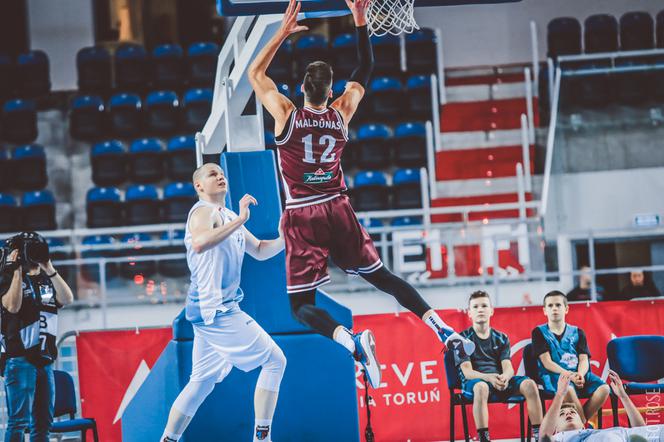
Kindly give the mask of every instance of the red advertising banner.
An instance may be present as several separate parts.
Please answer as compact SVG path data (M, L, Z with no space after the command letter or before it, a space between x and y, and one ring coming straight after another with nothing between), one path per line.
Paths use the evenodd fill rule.
M76 339L82 415L86 417L94 417L97 422L100 440L106 442L122 442L121 417L124 410L142 383L147 377L152 367L172 337L172 328L161 328L124 331L105 331L83 332Z
M428 327L411 313L397 315L393 314L354 316L354 331L370 328L376 336L378 357L383 367L383 381L380 388L370 391L373 401L371 409L372 423L376 441L438 441L449 440L449 392L446 381L440 342ZM613 337L649 334L662 334L664 330L664 300L651 301L634 301L571 305L567 322L581 327L586 333L591 353L591 370L605 379L608 368L606 345ZM546 321L541 307L497 308L491 322L492 327L507 334L510 338L513 365L518 374L524 374L521 351L530 341L532 328ZM519 434L518 406L490 405L490 429L492 439L517 438ZM440 311L442 318L457 330L463 330L472 324L463 311ZM358 372L357 386L362 438L366 422L364 391ZM460 409L457 409L455 439L463 440ZM471 436L476 434L472 417L472 411L470 406L468 411Z

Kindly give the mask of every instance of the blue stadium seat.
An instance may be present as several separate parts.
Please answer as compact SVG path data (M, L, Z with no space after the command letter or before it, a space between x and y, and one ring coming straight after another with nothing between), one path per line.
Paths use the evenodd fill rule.
M82 258L90 258L113 257L117 254L111 249L114 245L116 241L109 235L95 235L83 238L82 244L84 249L81 253ZM84 279L91 282L100 282L100 266L97 264L85 264L81 266L81 274ZM116 263L109 263L105 265L106 280L111 280L118 276L118 267Z
M381 37L375 36L371 37L375 61L374 70L375 75L398 75L401 71L401 49L399 36L389 34Z
M181 278L189 275L189 270L186 259L182 258L183 259L166 259L157 261L158 271L162 276L174 278ZM176 230L171 234L168 232L164 232L161 237L161 240L166 241L172 241L173 245L160 248L160 253L165 254L185 253L184 240L185 233L184 230Z
M0 102L8 97L14 92L15 86L15 67L10 57L0 53Z
M124 138L129 138L138 135L141 131L143 126L142 103L138 95L130 93L121 93L113 95L109 100L108 107L110 121L110 130L115 135Z
M548 51L547 56L555 59L560 55L581 54L581 26L578 20L573 17L560 17L552 20L548 23L547 30Z
M432 100L431 81L430 76L424 75L416 75L408 78L406 84L406 95L408 98L409 114L414 118L425 120L430 120L432 117Z
M384 227L382 220L377 218L358 218L359 223L366 229ZM374 242L380 241L381 235L376 233L370 233L370 236ZM375 245L380 254L380 247L378 244Z
M11 168L13 173L14 179L13 183L15 188L21 190L39 190L45 188L48 182L48 177L46 167L46 157L44 149L41 145L33 144L29 144L20 146L14 149L11 162Z
M135 185L127 188L125 195L125 218L127 224L132 225L157 224L161 223L160 208L160 203L157 190L153 185Z
M331 43L330 57L331 59L335 77L340 78L349 78L352 73L358 66L357 53L357 39L354 33L347 33L336 36Z
M211 42L198 42L189 46L187 51L188 71L188 78L190 85L205 88L213 87L215 78L217 61L220 50L219 46Z
M390 140L392 133L388 126L380 124L367 124L362 126L358 129L357 136L352 143L355 154L354 162L358 167L368 169L378 169L387 167L390 163L391 157L391 149Z
M347 80L343 79L344 80L338 80L334 81L332 86L333 96L335 99L342 95L344 93ZM335 73L336 75L336 70Z
M403 100L404 96L402 83L396 77L378 77L373 80L370 85L370 96L371 106L373 110L373 114L378 117L391 118L398 116L404 112Z
M131 182L140 183L152 183L157 182L164 178L164 152L160 141L155 138L142 138L133 141L130 146L129 153L128 174Z
M415 227L424 225L421 217L402 216L400 217L396 217L391 220L390 225L393 227L400 227L413 226Z
M51 89L49 61L48 57L45 52L38 50L34 50L19 55L17 59L17 72L16 79L19 92L22 97L37 97L45 95L49 93Z
M135 92L141 92L146 88L148 81L148 55L144 47L138 44L130 43L122 43L117 47L114 58L115 64L115 81L118 88Z
M173 91L155 91L147 95L145 102L146 127L153 133L159 135L166 135L174 132L180 127L180 113L178 95Z
M183 100L184 125L187 130L196 131L200 131L203 127L209 116L212 105L212 89L191 89L185 92Z
M157 270L157 265L156 261L136 261L130 260L125 262L121 262L119 267L121 276L125 279L132 280L138 284L142 284L146 279L155 275ZM121 249L121 256L130 256L128 257L151 255L158 252L152 248L147 248L140 243L151 241L150 235L146 233L131 233L123 236L120 241L124 244L130 244L134 247L130 249L125 248Z
M9 172L10 168L10 160L9 155L7 151L4 147L0 146L0 192L10 188Z
M328 41L325 36L318 34L305 34L296 41L293 57L296 61L296 70L297 74L296 77L300 82L310 62L319 61L328 61Z
M186 181L191 179L193 171L196 169L196 151L195 153L196 143L193 135L187 136L182 136L172 137L167 144L166 163L166 168L168 177L173 180L178 181Z
M20 211L15 199L12 195L4 193L0 193L0 212L3 214L0 217L0 232L11 232L20 230Z
M389 189L387 185L387 180L384 174L379 171L364 171L356 174L354 180L354 186L352 190L353 206L357 211L362 211L385 210L389 209Z
M436 36L434 30L427 28L422 28L406 35L406 50L407 72L412 73L429 74L433 74L437 72L437 57Z
M292 66L293 62L293 46L291 40L286 40L281 45L267 71L268 75L276 82L284 82L288 83L292 81L293 77L293 70Z
M98 93L103 94L112 89L112 79L111 75L112 69L112 59L110 54L107 49L102 46L92 46L80 49L77 54L76 59L78 78L78 87L81 92L86 93Z
M119 185L127 180L127 157L124 145L119 140L109 140L95 144L92 148L91 153L92 179L97 186L114 186Z
M177 182L168 184L164 189L163 204L162 202L163 212L163 221L171 223L182 223L186 222L188 213L191 208L198 200L198 196L196 190L191 182Z
M37 124L37 115L35 103L31 100L15 99L5 102L3 108L2 124L3 128L3 139L14 144L21 144L33 142L37 137L38 133Z
M114 187L94 187L87 191L86 200L87 227L92 228L114 227L123 226L124 222L122 210L123 206L120 191Z
M38 231L49 230L53 230L57 229L57 225L55 217L55 199L52 193L47 190L41 190L39 191L32 191L26 192L22 195L21 204L21 228L24 230L33 230Z
M181 87L185 80L184 67L184 51L178 44L164 44L155 47L152 52L151 58L152 82L153 87L160 89L177 89Z
M619 22L620 30L620 50L627 51L653 49L655 37L654 32L654 22L652 17L648 12L638 11L628 12L622 15Z
M393 176L392 193L392 206L396 209L409 209L422 207L420 181L420 170L407 168L396 170Z
M618 50L618 22L614 16L607 14L597 14L587 17L584 23L584 49L586 53L614 52Z
M101 97L94 95L82 95L74 98L71 105L69 130L72 137L79 140L90 141L104 137L106 128L105 121L105 108Z
M408 122L401 124L395 128L393 143L394 149L394 164L400 167L421 167L427 165L426 129L424 124L415 122Z

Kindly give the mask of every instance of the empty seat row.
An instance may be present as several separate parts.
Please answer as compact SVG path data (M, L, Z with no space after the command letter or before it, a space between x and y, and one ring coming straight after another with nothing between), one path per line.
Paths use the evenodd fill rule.
M114 65L115 87L123 90L142 91L148 88L180 88L185 83L197 87L212 87L216 72L216 64L219 53L219 46L211 42L199 42L189 46L185 52L179 45L169 44L157 46L149 54L143 46L132 43L124 43L118 46L113 57L105 47L101 46L86 47L79 50L76 59L79 90L84 92L105 93L113 88L112 66Z
M21 197L20 206L12 195L5 193L0 193L0 224L0 232L10 232L22 230L53 230L57 228L55 213L55 199L52 193L47 190L24 192Z
M38 190L45 188L48 182L46 163L46 155L43 147L36 144L29 144L14 148L11 154L8 150L0 148L0 191L7 190L17 190L21 191Z
M369 211L395 209L405 209L418 208L422 206L421 197L420 171L413 169L399 169L393 174L391 186L388 186L387 175L379 171L365 171L357 173L354 177L350 194L353 206L356 211Z
M343 34L336 36L331 42L322 34L306 34L298 38L294 43L288 40L281 46L269 68L268 74L277 81L288 82L303 75L304 71L309 63L320 60L330 62L336 75L340 77L348 77L357 66L356 45L356 38L354 34ZM436 37L433 30L424 28L406 36L406 71L413 73L434 73L436 69L437 50L436 45ZM377 74L398 74L401 70L401 49L399 36L388 35L383 37L371 37L375 61L374 70Z
M117 239L109 235L94 235L83 238L83 250L81 254L81 258L90 258L130 256L140 256L160 254L184 253L184 231L178 230L171 234L165 232L155 239L145 233L132 233L124 235ZM106 263L106 280L111 280L119 276L125 279L132 280L138 284L142 284L150 278L159 274L165 277L180 278L189 274L186 259L164 259L157 261L130 261L118 263ZM87 264L81 266L81 276L88 281L100 282L99 265ZM165 241L172 241L173 245L155 247L145 243L156 240ZM118 247L118 245L132 245L130 249Z
M141 183L155 183L161 181L165 178L176 181L189 181L196 166L195 153L195 140L193 136L177 136L169 140L165 151L160 140L153 138L146 138L134 140L127 151L123 143L117 140L109 140L95 144L91 151L92 179L96 186L117 186L126 182Z
M595 53L652 49L655 47L664 48L664 9L656 15L656 26L650 13L638 11L624 13L618 21L612 14L600 14L592 15L585 19L583 29L579 21L572 17L562 17L552 20L547 26L548 53L550 57L556 57L560 55L570 55L584 53Z
M114 187L95 187L89 190L86 197L87 226L91 228L102 227L114 227L126 225L139 225L169 223L185 223L188 212L198 199L196 191L190 182L178 182L169 184L163 189L163 198L159 198L159 190L153 185L136 185L128 187L123 198L119 189Z
M175 91L156 91L148 94L144 101L137 95L132 93L122 93L112 96L106 105L99 96L91 95L78 96L72 101L70 116L70 134L76 139L91 141L113 136L128 138L143 135L147 132L156 135L169 135L183 130L197 131L202 129L210 113L212 102L212 91L208 89L191 89L184 94L181 101Z
M28 97L38 97L49 93L51 89L50 74L50 66L48 57L46 53L40 50L34 50L19 55L15 60L8 56L0 54L0 100L13 96Z
M13 99L5 102L2 106L2 113L0 119L0 139L13 144L22 144L34 142L38 136L37 117L37 110L35 102L30 99Z

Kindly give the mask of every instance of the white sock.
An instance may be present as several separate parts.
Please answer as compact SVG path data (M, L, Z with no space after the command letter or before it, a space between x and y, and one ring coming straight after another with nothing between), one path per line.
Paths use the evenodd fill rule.
M355 353L356 348L350 331L344 327L339 326L335 331L334 336L334 341L340 344L346 348L351 354Z
M451 327L442 320L442 318L433 310L431 310L425 314L422 319L434 332L438 335L439 330L444 329L442 330L449 331L450 334L455 330Z
M254 437L253 442L271 442L271 427L272 419L256 419L255 422Z
M172 433L165 431L161 438L160 437L159 442L169 442L173 441L177 442L181 438L182 434L178 434Z

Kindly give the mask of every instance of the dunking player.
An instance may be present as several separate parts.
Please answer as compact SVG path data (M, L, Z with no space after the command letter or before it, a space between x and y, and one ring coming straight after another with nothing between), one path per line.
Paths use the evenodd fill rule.
M193 324L194 336L191 378L173 404L161 442L171 442L179 440L198 408L213 389L215 384L222 381L234 366L246 372L261 367L254 395L255 418L254 441L271 441L271 424L286 363L285 355L268 334L250 317L238 308L244 294L239 286L244 250L257 260L269 259L284 249L283 237L273 240L258 240L243 226L250 216L249 206L257 201L247 194L241 199L239 216L224 206L228 183L219 165L209 163L198 168L193 175L193 182L200 200L190 210L186 226L185 237L187 260L191 273L191 284L186 305L186 318Z
M307 29L296 22L301 3L291 0L284 16L280 29L260 52L249 68L249 79L258 98L274 118L279 165L287 196L286 207L282 222L286 245L287 287L293 314L298 320L347 348L365 367L371 384L375 389L380 383L380 367L376 359L374 337L368 330L355 335L335 321L326 311L315 306L315 290L330 281L327 271L327 259L330 254L336 264L347 272L360 275L377 288L394 296L401 305L413 312L435 331L448 348L467 354L474 352L474 344L453 331L422 298L414 288L385 268L369 236L359 223L345 193L346 189L340 159L348 138L348 126L362 98L373 67L373 55L364 14L371 0L346 0L356 25L359 65L352 75L342 95L328 107L328 99L332 97L332 69L326 62L318 61L308 65L303 81L304 107L298 108L277 90L275 83L265 73L279 47L288 36Z

